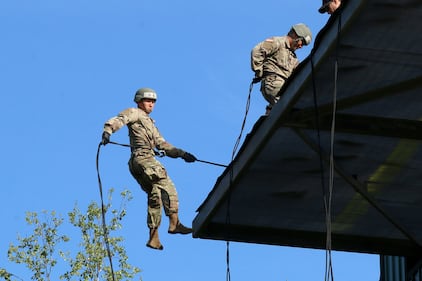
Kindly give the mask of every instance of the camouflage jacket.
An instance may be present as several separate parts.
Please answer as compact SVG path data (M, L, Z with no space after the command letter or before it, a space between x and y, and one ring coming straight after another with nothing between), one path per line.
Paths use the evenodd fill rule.
M128 108L109 120L104 125L104 131L111 134L117 131L125 125L127 125L130 139L130 144L132 148L132 152L135 156L150 157L154 157L155 154L154 149L163 150L166 154L166 155L174 158L181 157L184 153L184 151L175 147L166 141L160 133L155 124L154 120L144 111L138 108Z
M262 78L265 73L274 73L286 79L290 76L299 63L295 52L290 49L290 44L285 35L281 37L271 37L261 42L254 47L251 52L251 67L254 72L256 77Z

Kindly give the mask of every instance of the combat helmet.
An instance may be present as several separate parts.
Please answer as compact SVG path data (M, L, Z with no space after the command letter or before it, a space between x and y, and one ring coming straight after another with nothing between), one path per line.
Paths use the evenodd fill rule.
M312 34L308 26L302 23L298 23L298 24L293 25L291 29L296 33L298 37L302 39L304 45L309 45L312 39Z
M157 100L157 95L155 91L153 89L149 88L141 88L137 90L134 97L134 102L137 103L146 98L151 99Z

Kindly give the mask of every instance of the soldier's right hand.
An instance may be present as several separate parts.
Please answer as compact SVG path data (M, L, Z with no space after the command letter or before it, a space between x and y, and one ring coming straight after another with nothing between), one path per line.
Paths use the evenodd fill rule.
M105 146L107 144L110 142L110 134L107 132L103 132L102 137L102 139L101 144Z
M184 161L190 163L193 162L194 162L198 159L195 156L190 153L186 152L182 155L182 159L186 160Z

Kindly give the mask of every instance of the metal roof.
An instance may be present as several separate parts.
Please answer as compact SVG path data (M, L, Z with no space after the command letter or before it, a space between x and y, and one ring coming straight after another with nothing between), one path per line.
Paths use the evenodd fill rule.
M408 256L422 254L422 121L422 0L354 0L345 2L344 6L332 16L316 38L313 50L286 84L282 97L268 116L260 118L249 133L233 161L217 180L213 189L199 208L193 223L194 237L199 238L290 246L321 249L326 249L327 232L331 234L332 250ZM331 218L327 224L327 212Z

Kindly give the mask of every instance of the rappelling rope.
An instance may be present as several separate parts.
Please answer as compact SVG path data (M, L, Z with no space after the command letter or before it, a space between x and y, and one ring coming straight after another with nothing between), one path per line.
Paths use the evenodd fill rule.
M320 162L321 178L320 176L323 196L323 200L325 213L326 229L326 254L325 281L329 280L328 276L333 276L332 262L331 255L331 194L332 190L331 179L331 168L330 171L330 180L328 196L326 191L324 177L324 168L322 152L321 143L321 139L319 121L319 115L317 98L316 91L316 85L314 72L313 51L311 53L311 66L313 89L313 96L315 112L315 116L318 145L318 153Z
M337 97L338 66L339 48L340 41L341 19L341 12L338 17L338 21L337 38L335 52L334 71L333 84L334 82L333 91L333 100L332 119L330 135L330 142L329 175L329 184L328 197L325 198L327 207L326 210L326 227L327 231L326 244L326 270L325 281L334 280L332 260L332 213L331 215L332 207L332 198L334 183L334 150L335 128L336 115Z
M100 150L102 143L100 142L98 146L96 158L96 166L98 182L100 194L101 201L102 221L103 231L106 248L111 270L112 280L115 281L114 271L113 266L111 254L108 237L108 232L106 224L105 215L106 212L103 197L103 192L101 179L99 169L99 160Z
M254 79L250 84L249 89L246 105L245 114L242 123L240 132L233 149L231 158L231 162L233 162L234 158L242 137L248 114L250 106L251 94L253 89L253 85L255 81ZM229 230L227 230L226 251L226 281L231 281L230 266L230 253ZM230 183L228 193L226 219L226 225L230 225L230 212L231 196L231 192L230 188L232 184L233 178L233 166L231 166L230 173Z
M329 189L328 196L325 187L324 172L324 168L322 152L321 143L321 139L319 121L319 117L318 104L316 94L315 80L314 69L313 57L311 54L311 62L313 89L313 98L314 102L316 126L318 146L318 153L320 162L321 178L320 176L323 198L324 208L325 212L326 230L326 258L325 281L328 281L327 276L332 275L331 247L331 217L330 213L331 203L331 186Z
M234 148L233 148L231 160L233 161L237 150L241 140L246 122L248 113L249 112L251 96L251 93L253 89L253 80L250 84L249 89L249 91L247 99L245 113L243 121L242 120L241 130L235 144Z
M334 147L335 129L337 94L338 68L338 49L340 40L341 18L341 14L339 14L338 28L337 33L337 39L335 52L334 73L333 101L332 120L330 133L329 172L328 195L326 191L324 179L324 169L321 144L321 140L319 122L319 115L317 98L314 65L313 58L314 50L311 51L311 66L313 89L313 97L314 101L315 115L319 153L321 174L321 183L323 195L323 200L325 213L326 231L326 256L325 281L334 280L332 261L332 241L331 237L332 233L331 223L332 197L334 182Z
M329 173L329 188L328 205L326 217L327 222L327 253L326 280L334 280L332 264L332 258L331 254L332 248L332 244L331 235L332 231L331 224L332 196L334 184L334 149L335 127L336 116L337 96L338 67L339 47L340 41L341 19L341 12L338 16L338 22L337 37L335 53L334 70L334 75L333 98L332 121L331 127L330 146L330 158L329 162L330 166Z

